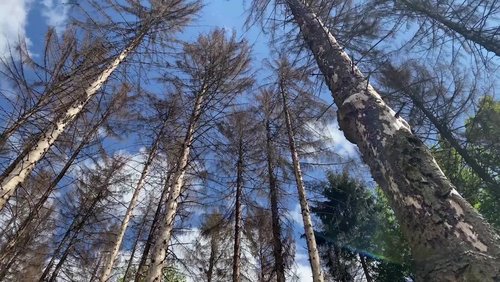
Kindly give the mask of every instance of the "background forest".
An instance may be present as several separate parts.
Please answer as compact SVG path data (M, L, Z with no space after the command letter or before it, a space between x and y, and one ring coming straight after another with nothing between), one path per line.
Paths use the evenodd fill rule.
M279 281L500 281L500 102L498 95L500 52L500 2L493 0L251 0L243 1L209 0L2 0L0 10L0 281Z

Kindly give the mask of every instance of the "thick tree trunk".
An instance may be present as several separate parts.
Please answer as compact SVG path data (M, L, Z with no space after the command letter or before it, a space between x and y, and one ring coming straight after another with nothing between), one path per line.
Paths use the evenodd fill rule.
M132 213L135 208L136 207L140 192L144 186L146 177L148 174L156 154L160 139L162 136L163 126L159 133L156 137L152 145L145 164L142 171L139 179L137 183L133 194L128 207L115 242L109 257L106 261L105 268L99 281L104 282L108 280L112 270L114 262L115 261L121 246L126 231L131 218L132 218Z
M242 213L242 208L241 201L243 186L243 139L241 135L239 138L238 150L237 171L236 187L235 212L234 244L233 259L233 265L232 282L240 282L241 247L241 235Z
M266 119L266 141L267 159L267 163L269 182L269 193L271 209L273 241L273 246L274 266L276 274L277 282L285 282L285 262L283 256L283 248L281 234L281 228L279 214L279 207L278 209L279 201L278 189L277 181L274 170L274 155L271 134L270 121Z
M85 95L81 101L78 101L68 108L65 113L58 117L53 126L48 128L40 137L36 142L26 148L23 152L7 169L2 175L0 187L0 211L4 207L6 203L14 193L18 185L24 181L35 167L36 163L42 159L53 144L64 131L67 126L76 118L87 104L96 94L106 82L114 71L128 56L132 52L136 49L148 31L151 26L149 25L142 29L137 35L128 45L103 71L97 78L85 91Z
M303 222L309 257L314 282L320 282L324 281L322 270L321 268L319 252L317 247L309 206L307 200L299 159L295 143L294 132L292 127L290 114L288 109L286 93L284 87L280 84L280 90L283 102L283 108L291 156L292 158L297 189Z
M319 18L300 0L286 0L303 37L314 55L320 69L325 76L326 82L339 109L338 116L340 126L348 140L358 145L364 161L369 165L373 176L386 194L412 250L417 278L422 281L495 281L500 279L500 256L499 237L483 219L456 191L441 170L423 142L413 135L407 123L388 107L351 60Z
M184 142L183 143L181 153L176 166L177 171L174 175L172 182L172 186L169 193L166 205L166 211L161 223L157 239L155 243L151 257L151 262L146 279L147 282L161 282L162 270L165 265L168 246L171 236L175 217L177 213L179 203L179 199L184 185L184 178L188 164L190 151L198 121L202 113L202 104L206 90L204 86L203 89L196 97L193 111L190 118Z
M404 5L411 11L429 18L444 28L456 33L460 35L467 40L469 40L481 46L487 50L497 55L495 56L500 56L500 40L496 39L493 35L487 35L479 31L467 28L464 24L445 18L444 16L440 14L434 9L426 4L419 4L418 1L399 0Z

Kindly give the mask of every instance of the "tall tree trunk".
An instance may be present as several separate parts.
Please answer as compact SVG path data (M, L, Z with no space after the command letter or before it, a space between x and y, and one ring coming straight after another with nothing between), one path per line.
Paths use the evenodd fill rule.
M367 263L365 257L360 254L358 254L359 258L360 258L360 262L362 266L364 274L366 281L367 282L372 282L373 280L373 279L370 274L369 271Z
M168 196L170 187L170 178L172 174L169 172L165 181L165 184L156 209L146 242L145 241L143 252L141 256L141 259L137 268L134 280L135 282L139 282L143 277L144 270L149 253L150 249L153 244L153 240L156 232L162 211L163 203Z
M447 125L440 122L436 116L429 110L425 106L421 100L410 92L409 96L415 106L424 113L424 114L431 122L436 128L441 136L450 144L469 166L487 185L492 194L496 195L500 197L500 187L498 183L494 180L484 167L480 165L476 158L469 154L467 150L461 146Z
M207 87L203 86L201 92L197 94L193 110L189 122L184 141L182 145L181 153L176 165L176 172L173 178L172 183L166 204L166 211L163 219L162 219L158 235L151 256L151 262L146 279L149 282L161 282L162 270L165 264L168 246L172 233L173 226L179 203L179 199L184 185L184 178L188 164L190 151L198 121L202 113L202 104Z
M162 127L154 140L140 176L126 212L125 216L123 220L111 252L106 262L100 281L104 282L108 280L112 270L114 262L115 261L121 246L126 231L134 210L137 204L139 194L145 184L145 180L151 166L156 155L156 152L161 138L163 134L163 129L165 125L164 123Z
M370 168L373 176L386 194L412 250L417 278L423 281L458 281L462 280L491 281L500 279L500 256L499 237L477 212L456 191L439 167L426 146L411 131L407 123L390 109L354 64L316 14L300 0L285 0L299 26L303 37L313 54L339 109L338 116L340 126L348 140L358 145L363 158Z
M3 262L13 248L17 246L20 239L30 230L26 227L36 218L51 194L66 174L84 147L89 144L89 143L100 127L109 117L112 113L112 105L106 111L99 122L94 125L86 134L83 139L75 149L61 170L56 177L50 184L36 203L26 218L21 223L18 228L14 237L5 244L0 252L0 262Z
M146 226L147 219L151 205L151 201L150 204L146 210L146 212L144 216L142 224L141 224L136 237L134 241L132 252L131 251L129 262L128 260L127 266L124 272L123 276L126 282L127 280L128 282L127 278L129 274L129 272L132 266L137 248L139 244L140 239Z
M487 50L497 55L495 56L500 56L500 40L496 39L493 35L486 35L480 31L468 28L463 24L446 18L434 9L434 6L430 6L426 4L420 3L419 5L418 1L398 0L411 11L429 18L441 26L442 28L447 29L460 35L467 40L469 40L476 44L480 45Z
M0 210L2 210L8 200L14 193L18 185L24 182L27 177L34 168L37 162L40 161L69 124L79 115L88 102L92 99L122 62L127 58L130 53L134 51L152 26L152 21L149 21L121 53L115 57L113 61L109 64L89 87L85 90L85 94L82 100L76 102L54 121L54 125L50 127L42 133L38 140L26 148L13 163L9 166L0 179Z
M279 214L279 207L278 209L279 201L278 189L277 181L274 170L274 156L270 124L270 120L265 120L266 128L266 140L267 162L270 192L269 193L271 209L273 241L273 246L274 266L277 278L276 282L285 282L285 264L283 256L283 248L281 234L281 228Z
M241 201L243 186L243 138L240 134L239 139L238 149L237 172L236 186L235 213L234 243L233 260L233 269L232 278L233 282L239 282L240 280L241 251L241 234L242 212L242 208Z
M218 246L217 239L212 236L214 236L212 233L211 238L210 249L210 253L208 261L209 264L207 272L206 271L207 277L207 282L212 282L213 278L213 275L216 262L217 252Z
M324 281L322 270L321 268L319 252L317 247L309 206L307 200L298 153L296 147L292 125L287 103L286 91L280 82L280 88L283 104L283 108L291 156L292 158L297 189L303 222L309 257L314 282L320 282Z

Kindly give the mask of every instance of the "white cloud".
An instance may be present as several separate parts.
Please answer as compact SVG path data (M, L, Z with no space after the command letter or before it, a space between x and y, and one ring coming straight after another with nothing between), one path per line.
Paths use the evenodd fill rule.
M47 25L55 27L56 31L60 32L64 31L68 17L70 5L67 0L42 0L42 10L41 12L46 21Z
M292 268L292 273L294 277L289 277L288 281L289 280L291 281L306 282L311 282L313 281L312 276L312 272L308 258L308 255L305 249L299 247L295 255L295 263Z
M332 142L337 153L344 157L353 157L357 155L357 147L346 139L342 131L339 130L339 126L337 122L335 122L327 125L324 129L324 133L327 137L331 138L331 142Z
M24 39L26 33L25 28L26 30L28 12L32 2L31 0L0 0L0 57L9 56L9 48L15 47L20 39Z

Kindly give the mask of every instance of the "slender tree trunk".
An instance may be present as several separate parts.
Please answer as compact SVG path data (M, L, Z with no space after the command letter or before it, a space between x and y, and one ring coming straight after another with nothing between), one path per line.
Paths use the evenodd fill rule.
M440 14L434 9L426 4L420 4L416 1L400 0L409 10L429 18L444 28L456 33L460 35L467 40L469 40L481 46L487 50L497 55L495 56L500 56L500 40L496 39L493 35L484 36L486 35L480 31L468 28L463 24L446 18Z
M305 235L308 249L308 253L314 282L320 282L324 281L322 270L321 268L319 252L317 247L309 206L307 200L299 159L294 138L294 132L292 127L290 114L288 109L286 91L280 82L280 90L283 102L283 108L289 143L290 151L292 159L299 200L304 227Z
M151 22L141 29L137 35L120 54L115 57L114 59L92 83L85 91L85 95L82 100L76 102L66 110L64 114L57 118L53 126L49 127L32 146L28 146L14 162L9 166L0 179L0 211L4 207L9 198L13 195L18 185L24 181L34 168L37 162L40 161L69 124L76 118L87 104L96 94L108 80L110 76L127 57L130 53L134 51L140 43L151 27Z
M242 212L242 208L241 201L243 186L243 140L242 136L239 137L238 152L237 170L236 189L235 212L234 244L233 259L233 271L232 276L233 282L239 282L240 280L241 249L241 234Z
M285 282L285 264L283 256L283 247L281 239L281 227L279 217L279 210L278 206L279 202L278 188L276 176L274 174L274 154L272 146L273 146L271 136L270 120L266 120L266 139L267 161L268 173L269 181L271 212L272 222L273 244L274 267L276 271L277 282Z
M420 99L416 97L411 93L408 95L413 102L416 107L421 110L424 114L431 122L435 126L439 133L457 152L470 167L489 187L492 194L496 195L500 197L500 189L499 185L491 176L484 167L481 166L477 160L477 159L470 155L468 151L461 146L451 131L448 126L439 121L437 117L429 110L425 106Z
M133 263L136 251L137 251L138 244L141 237L145 228L147 220L146 220L149 214L150 205L148 205L148 207L142 223L138 231L138 233L134 241L133 249L132 250L129 261L128 260L127 266L124 272L123 276L126 282L127 280L128 275Z
M207 282L212 282L214 269L215 267L217 252L218 247L217 244L217 239L213 238L213 235L212 235L210 247L211 247L210 252L209 260L208 261L209 265L206 275L207 273Z
M141 259L137 268L134 281L136 282L140 282L143 277L144 270L149 253L150 249L153 244L153 240L156 232L162 211L162 207L166 197L168 197L170 185L170 178L173 173L169 173L165 181L165 185L159 200L151 226L149 232L148 237L145 243Z
M184 182L184 177L186 172L189 159L189 155L195 132L197 123L202 112L202 104L206 90L204 86L203 89L196 97L193 111L190 118L184 142L183 142L180 156L176 165L177 170L173 177L172 186L169 193L166 205L166 211L161 223L158 236L151 255L151 262L146 279L149 282L160 282L161 278L162 270L165 264L168 246L171 237L174 221L178 208L179 200Z
M325 76L326 82L339 109L338 116L340 126L348 140L358 145L363 158L370 168L373 176L386 194L412 250L417 279L423 281L494 281L500 279L500 256L499 237L483 219L458 193L443 173L427 148L422 141L412 134L407 123L390 109L354 64L319 18L300 0L285 0L300 28L302 36L314 55L320 69Z
M367 263L365 257L360 254L359 255L360 261L362 266L366 281L367 282L372 282L373 280L373 279L370 274L369 271Z
M141 191L145 184L145 180L156 154L160 139L162 136L163 126L159 133L156 137L152 145L145 164L142 171L131 199L124 218L121 225L120 229L113 247L109 257L106 261L105 267L102 275L100 279L101 282L104 282L108 280L112 270L114 262L115 261L121 246L126 231L131 218L132 218L132 213L135 208L136 207L140 191Z
M15 236L5 244L0 252L0 262L2 262L10 252L14 248L18 245L18 241L29 231L28 226L38 215L47 200L74 162L84 147L89 144L92 138L96 133L102 124L108 119L112 112L112 106L110 106L104 114L100 121L97 123L89 130L80 143L75 149L72 154L56 177L50 184L41 197L36 203L28 215L19 226Z

